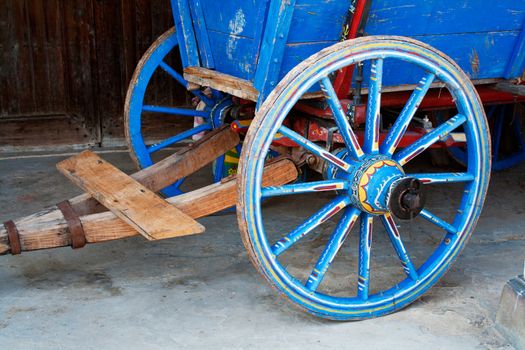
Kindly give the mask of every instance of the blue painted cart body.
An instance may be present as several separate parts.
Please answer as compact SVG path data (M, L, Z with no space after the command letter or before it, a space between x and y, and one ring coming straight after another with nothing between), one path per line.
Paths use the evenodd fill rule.
M525 1L515 0L488 1L480 0L438 1L389 0L372 0L364 35L398 35L411 37L426 43L440 50L456 61L472 80L504 78L508 79L521 77L525 67ZM384 85L414 84L421 73L413 71L409 66L393 65L385 73L388 78Z
M343 29L349 18L351 3L346 1L289 0L285 1L253 0L248 1L182 0L171 0L179 41L185 45L180 48L184 67L198 66L210 69L252 82L255 88L266 96L286 73L309 56L341 40Z
M292 68L311 55L341 40L352 18L355 1L345 0L324 1L308 0L257 0L243 1L227 0L223 1L207 0L171 0L184 67L197 66L211 69L251 82L257 91L262 92L261 101ZM363 35L401 35L415 38L441 50L455 60L473 80L484 81L503 78L508 79L521 77L525 66L525 1L506 0L498 1L472 0L447 1L383 0L368 1L368 8L361 22ZM384 86L415 84L422 73L407 64L397 63L386 68Z

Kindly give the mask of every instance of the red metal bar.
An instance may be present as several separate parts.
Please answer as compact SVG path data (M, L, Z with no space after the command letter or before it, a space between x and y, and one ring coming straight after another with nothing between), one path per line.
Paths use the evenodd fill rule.
M426 134L425 132L419 129L407 130L397 147L399 148L403 148L412 144ZM308 140L315 142L325 142L327 139L328 131L323 127L315 128L315 127L310 129L308 136ZM460 142L456 142L450 137L443 141L438 141L429 148L438 148L457 147L464 146L464 143ZM274 138L272 143L274 146L295 147L299 147L296 143L290 139L283 136ZM344 144L341 135L338 133L334 133L333 138L334 144ZM364 138L364 130L358 130L355 132L360 144L363 144ZM383 132L379 134L381 143L388 136L388 132Z
M352 79L354 68L354 66L350 66L344 68L338 72L334 84L334 88L339 98L344 98L349 95ZM367 0L358 0L357 2L355 11L352 17L350 25L349 32L345 40L353 39L357 37L357 33L363 16L365 7Z
M525 96L518 96L507 92L495 90L493 83L488 85L477 85L476 88L483 104L501 104L519 102L525 102ZM451 96L446 88L441 89L435 88L429 91L419 107L419 110L424 110L455 107L455 104ZM398 92L385 92L382 94L381 107L395 108L399 108L403 107L411 95L412 91L400 91ZM332 119L332 111L328 108L323 110L306 104L299 101L294 108L302 112L315 116L327 119ZM361 124L364 120L364 112L361 108L366 108L366 95L363 95L363 106L358 106L355 121L356 124ZM350 100L342 100L341 102L345 111Z
M300 101L294 106L294 110L298 110L307 114L325 119L333 119L333 114L331 110L328 106L324 109L318 108L307 103L304 103ZM348 107L353 101L346 99L340 99L340 102L345 113L347 113Z
M477 85L476 88L483 104L494 104L509 103L525 101L525 96L517 96L507 92L495 90L493 85ZM447 108L455 106L455 104L450 94L446 88L441 89L432 89L427 94L418 109L424 109ZM392 108L399 107L403 107L408 100L412 92L413 91L403 91L399 92L382 93L381 107L388 107Z

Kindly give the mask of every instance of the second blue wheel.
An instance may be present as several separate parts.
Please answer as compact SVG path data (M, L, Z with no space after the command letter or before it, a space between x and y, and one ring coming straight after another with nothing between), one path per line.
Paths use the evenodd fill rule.
M202 137L204 133L222 125L221 112L232 103L229 97L217 92L210 91L206 93L200 89L193 89L176 67L176 61L179 54L177 37L174 27L156 40L143 56L138 65L133 76L129 87L125 104L125 129L127 142L133 159L139 168L147 168L163 157L161 153L171 148L186 145ZM215 182L220 180L225 175L225 156L221 156L213 164L212 177ZM148 135L148 128L156 123L163 126L164 130L171 130L171 134L161 139ZM174 196L183 192L183 183L185 179L180 180L161 191L167 196ZM193 98L194 108L175 106L174 100L186 100L184 104L189 105L186 91L190 92ZM176 99L169 92L174 85L179 86L178 93L180 98Z

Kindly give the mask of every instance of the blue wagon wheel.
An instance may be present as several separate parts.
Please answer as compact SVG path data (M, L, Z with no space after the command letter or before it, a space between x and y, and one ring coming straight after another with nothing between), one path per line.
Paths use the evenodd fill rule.
M507 105L495 105L487 107L487 117L491 126L492 144L492 171L499 171L507 169L517 165L525 160L525 137L523 119L523 111L519 111L521 104L511 104ZM452 147L448 149L449 153L454 160L463 165L467 163L468 154L463 147Z
M244 243L253 262L269 283L297 305L320 317L343 320L369 318L393 312L410 304L436 283L456 258L474 229L486 195L490 173L490 140L484 111L473 85L457 65L443 54L427 45L408 38L386 37L365 37L336 44L307 59L288 74L262 105L245 139L240 165L238 220ZM325 162L324 180L276 187L261 187L261 179L266 155L274 137L278 133L288 138L307 151ZM344 148L330 152L283 125L284 120L300 97L315 84L320 84L345 144ZM329 80L332 73L360 62L370 71L368 102L364 142L359 143ZM407 62L422 71L421 80L384 140L380 142L380 110L382 77L389 63L399 60ZM432 82L439 80L446 86L455 98L458 113L407 147L398 150L399 143ZM462 173L409 173L408 163L433 144L445 139L461 125L464 130L469 157L467 170ZM321 209L286 231L272 229L281 223L276 215L286 215L284 210L274 211L262 202L269 197L280 197L279 205L292 194L325 202ZM447 207L457 207L457 214L449 218L431 212L425 202L425 192L435 186L445 186L445 182L459 187L457 203L446 203ZM409 249L406 232L398 228L401 219L409 218L427 225L436 243L424 256ZM377 261L384 256L374 255L374 246L383 236L391 258L399 261L393 265L399 279L387 279L376 288L374 276L378 276ZM300 268L287 265L293 255L314 238L324 235L323 225L333 221L339 215L330 237L317 246L324 247L314 257L309 249L293 262L305 265ZM341 248L348 237L356 240L353 267L344 265L346 271L354 270L354 277L338 278L336 273L330 274L330 266L350 251L351 247ZM350 278L353 282L353 290L337 289ZM379 236L372 245L372 230ZM348 235L354 225L358 235Z
M133 75L128 91L125 104L125 129L127 142L133 159L139 168L145 168L150 166L161 157L156 157L161 151L173 146L190 142L204 133L218 127L222 123L220 113L224 107L231 103L229 99L217 92L207 96L199 89L189 91L201 102L195 109L178 107L169 105L173 96L162 97L166 102L159 98L156 84L175 82L186 89L190 89L190 85L174 67L170 62L173 55L178 55L178 42L174 27L156 40L141 59ZM175 129L174 134L162 140L149 141L145 123L145 118L151 118L166 125L168 130ZM172 196L182 193L181 186L185 179L182 179L161 191L168 196ZM224 155L214 163L214 180L218 182L223 176ZM196 117L200 118L201 123L193 125ZM181 130L180 125L186 125Z

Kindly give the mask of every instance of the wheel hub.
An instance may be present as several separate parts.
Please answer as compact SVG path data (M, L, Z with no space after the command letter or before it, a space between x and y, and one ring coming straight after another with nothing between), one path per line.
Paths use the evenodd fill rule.
M353 204L365 212L378 215L388 212L388 201L391 185L404 176L403 169L393 160L377 156L364 161L355 171L352 177L352 181L350 194Z
M391 193L389 199L389 205L390 211L400 219L408 220L412 219L419 214L425 205L426 197L422 189L422 184L419 180L412 178L403 178L393 184Z
M325 169L325 178L330 179L338 178L345 179L349 182L348 194L353 205L364 212L376 215L380 215L390 212L401 219L411 219L418 215L425 205L425 198L420 181L406 176L402 167L396 162L390 158L382 155L367 156L364 160L357 162L349 156L346 150L340 150L335 152L338 157L353 165L351 169L345 172L330 165Z

